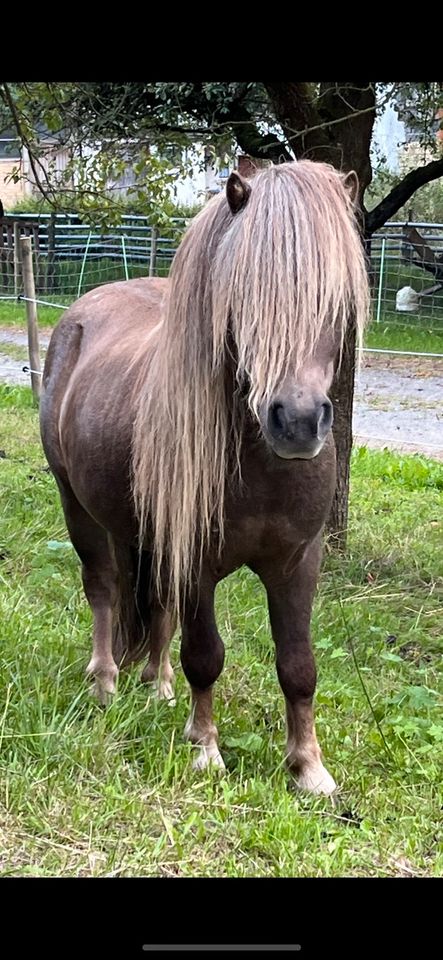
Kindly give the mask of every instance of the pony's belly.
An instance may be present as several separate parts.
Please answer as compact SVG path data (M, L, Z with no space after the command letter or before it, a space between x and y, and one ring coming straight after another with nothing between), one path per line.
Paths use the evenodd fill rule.
M132 542L136 536L136 526L129 475L130 444L130 427L124 405L116 412L110 404L108 408L102 404L101 409L93 391L82 391L77 389L65 398L60 423L60 445L70 486L79 502L92 517L111 534L121 540Z

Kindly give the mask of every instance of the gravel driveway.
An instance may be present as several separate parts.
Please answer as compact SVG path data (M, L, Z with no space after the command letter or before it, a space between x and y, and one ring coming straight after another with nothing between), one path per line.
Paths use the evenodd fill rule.
M443 459L443 360L433 358L397 357L367 354L356 384L353 424L355 442L377 447L387 446L391 448L410 452L421 451L435 458Z

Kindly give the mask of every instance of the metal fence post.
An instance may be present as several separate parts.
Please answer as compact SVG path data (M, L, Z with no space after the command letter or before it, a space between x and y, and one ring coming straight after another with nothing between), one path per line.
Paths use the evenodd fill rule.
M376 323L380 322L381 305L383 282L385 255L386 239L384 236L382 240L379 280L377 303Z
M122 234L121 238L123 257L124 262L125 278L127 282L129 280L128 265L127 258L125 240L125 238Z
M151 277L155 275L156 260L157 254L157 246L158 232L156 227L152 227L151 230L150 262L149 267L149 276Z
M87 256L91 239L92 237L92 232L90 232L87 241L81 269L78 287L77 297L79 298L80 296L83 279L86 263Z

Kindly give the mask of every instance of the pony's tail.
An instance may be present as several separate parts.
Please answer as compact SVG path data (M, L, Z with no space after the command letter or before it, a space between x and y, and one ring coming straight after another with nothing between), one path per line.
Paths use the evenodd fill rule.
M117 584L117 601L114 609L113 626L113 657L119 668L123 668L142 659L149 651L151 615L151 587L152 558L150 553L144 551L140 554L136 549L124 545L112 539L111 546L118 575Z

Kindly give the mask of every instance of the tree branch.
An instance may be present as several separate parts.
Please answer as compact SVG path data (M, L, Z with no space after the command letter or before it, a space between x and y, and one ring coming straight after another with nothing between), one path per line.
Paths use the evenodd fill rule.
M257 124L252 118L249 112L239 100L234 100L229 104L225 105L225 112L215 110L212 119L207 118L208 124L215 134L225 132L228 127L242 151L255 159L269 160L277 164L283 161L292 161L294 158L289 151L286 144L276 135L272 133L262 134L259 130Z
M388 221L410 198L418 188L443 176L443 156L439 159L431 162L424 166L413 170L404 177L377 206L366 215L365 230L367 236L371 235Z
M413 253L417 254L418 259L414 259L412 254L412 262L415 263L423 269L433 274L437 280L443 281L443 256L437 256L435 252L417 230L416 228L408 227L402 231L405 239L413 249Z
M230 120L230 124L232 132L239 146L243 152L255 159L260 159L269 160L275 163L280 163L283 161L293 161L294 158L287 149L285 143L273 134L260 134L255 124L251 121L247 122L236 120Z
M16 127L17 133L28 152L29 160L36 184L45 200L54 207L54 199L48 191L49 187L47 174L39 159L36 157L29 139L25 133L21 121L20 117L9 89L9 84L3 83L3 94L6 102L9 108ZM40 166L48 187L44 187L37 171L37 164ZM54 194L52 188L50 193Z
M323 130L318 129L321 119L314 104L311 85L307 83L291 82L287 83L279 82L263 84L270 98L276 117L282 128L288 143L297 158L301 158L306 152L305 131L312 131L309 136L309 145L311 149L316 146L320 146L320 142L324 142L325 136Z
M223 100L223 109L212 99L202 93L201 84L196 84L193 90L181 92L176 99L174 110L167 120L162 115L165 105L161 98L157 97L154 92L146 90L144 85L132 85L132 88L140 86L144 89L125 91L125 96L129 96L130 100L127 110L122 111L124 116L129 115L127 126L135 126L133 136L155 139L155 135L182 134L194 140L202 136L216 136L224 138L228 134L236 140L241 150L257 159L268 159L275 163L294 160L286 144L275 133L261 133L256 119L251 115L244 102L247 95L246 89L240 89L232 100ZM85 90L83 95L86 99L91 98L91 110L98 118L103 114L105 127L112 126L112 119L109 115L109 108L104 104L100 113L96 102L99 92ZM140 117L134 120L134 97L136 96ZM119 135L121 136L122 122L119 114ZM195 121L195 126L189 126L189 117ZM206 125L202 126L202 119Z

